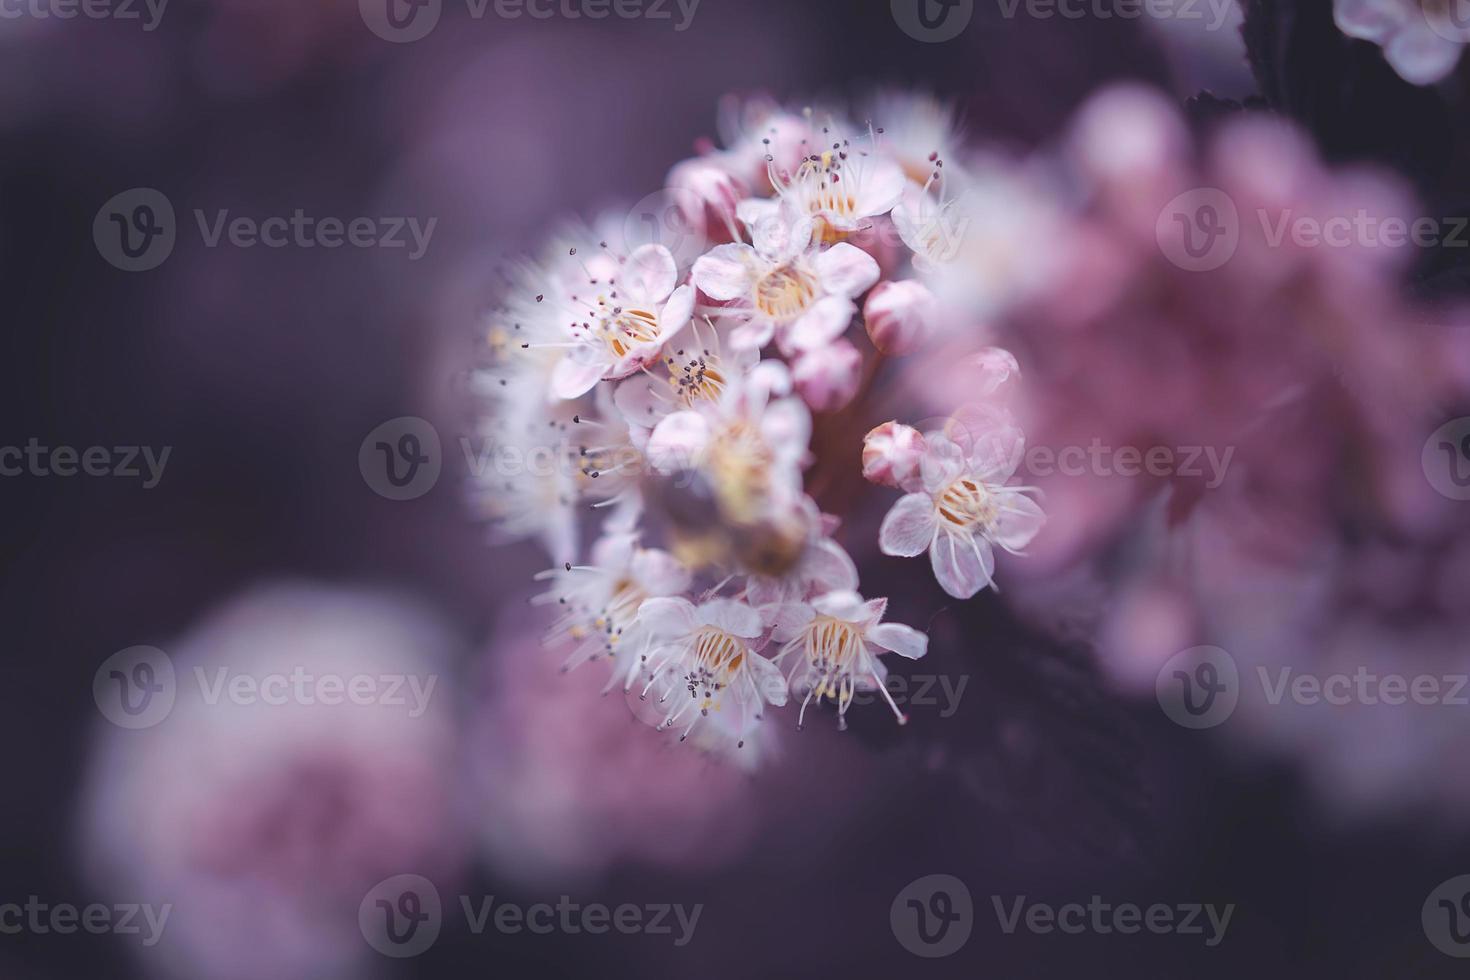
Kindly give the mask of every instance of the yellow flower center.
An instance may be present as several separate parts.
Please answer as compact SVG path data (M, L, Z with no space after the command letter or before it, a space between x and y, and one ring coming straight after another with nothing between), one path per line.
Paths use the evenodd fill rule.
M816 299L819 285L814 274L793 264L789 264L768 272L758 280L755 290L755 301L757 309L768 318L782 322L792 320L804 313Z
M988 530L993 526L998 514L998 507L993 496L979 480L966 476L951 483L938 498L936 505L941 518L957 529L968 530L979 528Z

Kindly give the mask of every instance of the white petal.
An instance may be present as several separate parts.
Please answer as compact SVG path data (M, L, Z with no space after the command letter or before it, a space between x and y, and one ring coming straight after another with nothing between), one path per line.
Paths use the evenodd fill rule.
M820 614L850 622L860 622L865 614L864 601L858 593L848 590L843 590L816 597L810 603Z
M861 621L865 624L865 628L877 625L882 619L887 609L888 601L886 597L867 600L864 604Z
M996 493L996 501L1000 509L992 535L993 540L1002 547L1014 552L1024 549L1041 529L1046 519L1041 507L1023 492L1001 490Z
M852 559L842 546L829 538L824 538L809 546L802 560L802 573L815 589L822 592L855 590L859 582L858 572Z
M920 460L921 481L925 491L935 495L964 474L966 467L966 459L960 448L941 433L928 433L925 437L925 450Z
M686 567L669 553L660 549L645 549L634 554L630 564L633 578L644 591L653 596L668 596L681 593L688 588L691 576Z
M587 393L601 380L609 365L591 362L574 356L568 356L561 359L553 370L551 381L552 392L559 398L568 400L577 398Z
M650 304L657 304L665 300L673 290L678 280L677 264L671 252L664 245L646 244L637 249L629 256L619 274L617 285L626 298L635 302Z
M736 207L736 216L754 236L755 230L762 222L776 217L779 211L780 203L779 199L773 198L748 198L739 202Z
M1440 35L1429 29L1427 23L1421 26L1412 21L1386 42L1384 56L1404 80L1416 85L1429 85L1441 80L1453 70L1459 59L1463 45Z
M775 213L760 218L751 229L754 248L766 261L777 265L785 264L807 250L811 243L814 227L812 218L783 201Z
M620 574L628 568L634 557L638 536L630 533L614 533L605 535L594 544L591 554L592 564L602 570L616 574Z
M797 603L785 603L772 608L766 617L772 626L772 639L778 642L786 642L793 638L815 618L816 612L809 604L802 602Z
M811 415L805 405L797 398L780 398L768 406L761 419L760 430L763 440L775 450L778 462L793 463L805 456L810 440L811 426Z
M668 386L645 374L626 379L618 385L614 394L614 404L629 425L650 429L669 413ZM659 401L661 395L665 400Z
M753 286L752 271L758 261L754 249L747 245L737 243L717 246L694 262L691 276L693 284L711 298L720 301L728 301L747 295Z
M658 597L645 600L639 607L638 620L640 627L654 636L663 638L683 636L693 632L697 625L695 607L686 599L679 597Z
M801 351L823 347L842 335L847 328L857 308L847 296L833 295L819 301L782 333L782 351Z
M821 283L826 292L846 296L850 298L857 296L873 286L879 280L880 272L877 262L866 252L846 242L840 242L815 257L814 264Z
M927 493L913 493L900 498L885 517L880 528L879 537L880 550L887 555L903 557L913 557L923 553L930 545L934 538L937 518L932 498Z
M963 534L945 533L937 536L930 549L931 563L936 579L946 592L955 598L967 599L992 583L994 564L993 551L988 541Z
M732 344L737 350L744 352L748 351L757 352L762 348L769 344L774 333L774 323L768 319L760 318L751 321L741 326L732 332L731 338Z
M746 578L745 596L748 602L757 607L761 608L769 624L777 606L786 598L786 591L783 580L768 576L751 574ZM769 606L769 613L765 610Z
M1334 20L1338 29L1348 36L1378 43L1395 31L1406 17L1406 10L1403 4L1394 0L1334 0Z
M658 472L666 474L694 468L702 456L710 437L709 424L703 416L694 411L680 411L668 416L657 425L649 439L647 454L650 463Z
M659 334L661 338L671 338L689 322L694 307L694 288L686 284L676 288L658 315Z
M759 636L763 629L761 617L751 606L737 600L717 598L702 604L698 610L698 616L701 623L712 626L740 637L753 638Z
M885 214L893 209L899 202L908 183L906 176L899 164L884 158L868 158L869 162L861 174L860 191L856 212L859 217L868 217Z
M910 660L916 660L926 655L928 644L928 635L907 625L895 623L884 623L871 628L866 637L875 645Z
M755 686L761 697L765 702L778 707L785 705L788 699L787 685L781 671L773 662L761 655L752 653L747 655L747 659Z

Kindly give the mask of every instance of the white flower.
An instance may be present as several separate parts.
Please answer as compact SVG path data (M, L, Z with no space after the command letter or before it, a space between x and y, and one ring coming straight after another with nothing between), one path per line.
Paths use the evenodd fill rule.
M1416 85L1428 85L1440 81L1455 68L1464 45L1470 41L1470 30L1450 12L1456 9L1456 0L1334 0L1334 19L1338 28L1350 37L1369 41L1380 46L1387 61L1404 80Z
M672 413L659 423L649 438L646 455L652 468L665 475L674 475L693 468L701 472L714 492L724 517L735 523L752 524L775 515L787 515L799 507L802 496L801 470L807 456L812 416L799 398L790 397L790 375L778 361L764 361L722 395L718 402Z
M816 221L818 236L825 241L837 241L870 225L870 219L889 213L898 202L908 179L899 163L878 151L871 132L867 145L854 145L845 134L849 127L830 116L824 125L813 124L808 150L794 172L779 172L773 162L770 178L781 204L788 204ZM742 204L742 220L759 222L775 210L776 203L756 200Z
M559 399L575 399L593 388L599 381L624 378L657 359L665 341L686 326L693 309L693 290L689 285L678 286L678 268L673 256L665 246L649 244L637 248L610 277L590 276L583 293L568 298L564 312L569 318L565 332L570 340L554 345L569 348L569 353L556 363L551 379L552 390Z
M911 183L922 185L931 177L939 161L951 159L960 145L962 136L953 105L940 101L931 94L893 90L880 92L866 109L864 118L871 118L882 127L878 132L878 150L898 163Z
M877 659L884 650L914 661L927 653L928 635L903 624L881 623L888 599L863 600L855 591L839 591L815 598L807 609L804 623L776 657L776 663L793 658L787 676L790 689L796 693L805 692L797 727L802 728L806 708L812 699L827 697L837 701L839 728L846 729L845 714L857 691L880 690L902 725L908 718L901 712L886 689L887 668Z
M926 448L921 463L922 491L903 496L886 516L880 528L879 543L884 554L911 558L928 550L936 579L948 594L965 600L993 583L995 545L1018 554L1038 532L1046 519L1040 507L1024 493L1032 488L1006 486L1020 460L1019 454L999 451L996 439L978 439L965 449L939 431L925 434Z
M494 413L480 423L482 439L470 464L474 481L471 493L472 505L491 522L493 539L501 543L537 537L556 562L576 561L579 519L590 501L593 508L610 508L609 529L626 530L634 525L643 507L639 474L643 468L643 454L630 442L630 429L612 407L610 391L598 389L593 412L576 411L570 403L562 402L549 406L539 398L511 413Z
M564 611L547 635L548 644L570 639L574 644L562 669L571 669L583 663L607 657L614 661L614 678L625 677L629 684L637 668L639 608L646 599L680 594L690 585L690 572L666 551L638 547L638 534L629 532L606 535L593 548L591 565L566 564L561 568L538 574L537 579L554 578L553 588L535 600L539 604L554 602Z
M654 369L623 381L617 386L614 402L630 426L641 431L641 437L646 444L647 434L673 411L716 405L732 386L738 386L759 361L759 350L732 344L731 335L738 327L733 321L723 320L716 324L707 321L704 330L694 321L665 345L663 359L664 377Z
M682 725L681 742L704 720L739 749L761 720L765 704L784 705L787 699L787 686L775 664L755 651L755 642L764 631L759 614L747 604L719 597L696 606L684 598L653 598L643 603L638 614L650 638L650 647L641 667L646 681L639 698L651 698L659 710L656 728L663 731Z
M749 321L733 338L738 345L760 349L780 330L782 343L799 348L817 346L837 337L846 329L856 311L854 300L879 280L879 269L873 257L852 245L841 242L823 251L812 247L813 218L789 206L783 206L751 225L753 244L735 243L717 246L694 263L691 281L712 299L729 304L723 312Z

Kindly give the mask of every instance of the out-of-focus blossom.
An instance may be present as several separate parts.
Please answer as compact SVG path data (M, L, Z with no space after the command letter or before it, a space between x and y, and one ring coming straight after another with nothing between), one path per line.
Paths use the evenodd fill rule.
M233 980L265 976L311 978L360 976L370 951L357 927L357 910L368 890L388 876L406 872L452 882L465 844L455 805L453 697L446 671L455 642L435 615L394 595L303 585L276 585L248 593L218 610L169 648L178 684L171 713L153 728L102 732L93 755L82 807L81 843L87 871L99 891L122 900L173 904L162 942L141 952L149 975Z
M488 857L497 871L534 883L594 879L614 866L635 862L687 871L714 868L740 854L760 827L753 810L753 785L740 771L688 750L631 718L621 692L601 695L604 680L594 671L560 672L558 659L542 648L534 624L499 632L488 647L481 690L476 694L466 755L477 826Z
M836 411L848 405L859 391L863 367L862 355L854 345L845 339L836 339L810 350L802 351L796 356L792 368L793 382L799 394L812 410L820 412Z
M916 279L879 283L869 294L864 307L865 326L874 346L885 355L894 356L906 354L923 347L935 333L938 314L937 302L928 288Z
M1324 168L1302 136L1279 122L1249 118L1224 126L1199 159L1181 119L1162 99L1136 89L1103 93L1084 108L1067 146L1075 187L1060 281L1076 284L1013 306L994 327L1026 369L1026 382L1011 401L1028 436L1027 477L1045 492L1050 520L1009 594L1037 616L1071 604L1057 592L1059 582L1104 583L1092 620L1107 667L1124 686L1148 692L1168 657L1195 643L1218 644L1234 657L1245 687L1235 728L1323 767L1324 782L1366 801L1387 799L1407 759L1421 758L1423 780L1443 761L1432 732L1369 711L1313 712L1291 704L1262 705L1258 678L1286 668L1318 674L1360 665L1379 672L1443 661L1444 637L1465 629L1462 605L1443 597L1456 554L1470 538L1470 514L1432 489L1420 459L1427 437L1470 403L1464 312L1414 308L1403 299L1401 283L1415 251L1407 231L1416 221L1414 204L1399 186L1377 174ZM1368 745L1376 732L1393 751L1358 757L1363 768L1349 781L1322 744ZM965 386L959 375L943 390Z
M962 134L954 106L926 93L885 89L862 107L863 118L871 120L879 129L878 151L897 162L910 182L922 186L930 179L938 161L953 159L961 146Z
M1334 21L1345 35L1379 44L1387 61L1403 79L1416 85L1430 85L1443 79L1456 67L1465 44L1470 41L1470 30L1454 16L1454 2L1445 3L1434 0L1333 0Z

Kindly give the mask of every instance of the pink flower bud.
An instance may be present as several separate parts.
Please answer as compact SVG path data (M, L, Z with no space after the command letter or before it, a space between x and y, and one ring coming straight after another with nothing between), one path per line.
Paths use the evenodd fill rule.
M937 318L937 303L929 289L917 280L903 280L896 282L883 282L876 286L868 296L864 309L867 331L876 348L886 355L900 355L914 351L924 344L934 332Z
M910 490L916 489L919 478L920 460L925 450L925 440L920 432L909 426L891 421L872 429L864 438L862 457L863 476L872 483Z
M792 366L792 376L796 389L813 411L831 411L845 407L855 396L860 384L862 369L862 356L855 346L842 338L823 346L801 352Z
M689 227L712 241L725 241L729 239L729 229L735 226L736 204L747 195L744 185L727 168L707 158L692 158L679 163L670 171L666 183L682 218Z

